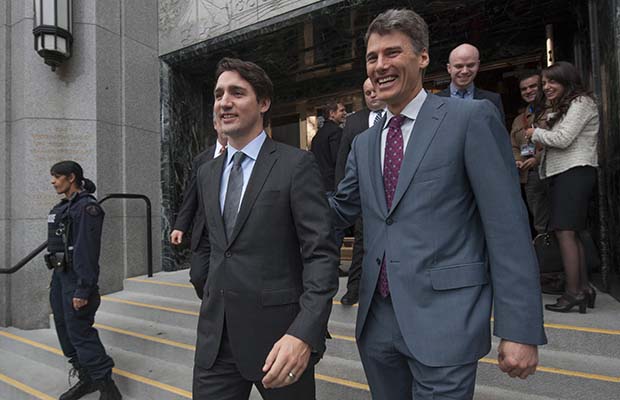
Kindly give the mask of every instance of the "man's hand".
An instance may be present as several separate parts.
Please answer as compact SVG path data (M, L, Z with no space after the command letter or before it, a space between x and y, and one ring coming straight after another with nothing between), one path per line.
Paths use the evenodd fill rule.
M535 128L530 127L525 129L524 136L526 140L530 140L534 133L535 129Z
M513 378L517 377L524 379L528 376L535 373L538 362L538 351L537 346L517 343L502 339L498 347L498 357L499 367L501 371L506 373Z
M519 168L519 169L527 171L536 166L538 162L537 161L535 157L530 157L521 163L521 165Z
M523 162L524 161L517 160L515 163L517 168L520 169L522 168Z
M267 373L261 382L266 389L284 387L297 381L306 369L311 352L310 346L301 340L291 335L285 334L281 339L276 342L267 357L262 370Z
M72 300L72 303L73 307L76 311L84 307L88 304L88 299L75 298L75 296Z
M177 245L181 244L183 238L184 232L179 230L176 230L176 229L172 231L170 235L170 240L173 245Z

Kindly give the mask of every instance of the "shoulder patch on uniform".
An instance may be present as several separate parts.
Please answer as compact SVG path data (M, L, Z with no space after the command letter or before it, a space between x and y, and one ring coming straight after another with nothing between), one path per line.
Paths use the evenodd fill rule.
M89 215L94 216L99 216L102 212L102 211L99 205L92 204L94 205L89 205L85 207L85 210Z

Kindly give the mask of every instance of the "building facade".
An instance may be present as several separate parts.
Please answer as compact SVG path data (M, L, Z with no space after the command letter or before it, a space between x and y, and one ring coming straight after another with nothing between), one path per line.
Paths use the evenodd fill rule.
M393 7L412 7L429 22L431 64L425 76L425 88L431 92L445 88L450 80L444 68L451 48L466 41L480 48L482 67L476 84L502 94L508 122L519 112L520 102L516 77L521 70L545 66L547 31L553 31L555 59L573 61L588 79L598 99L601 111L600 170L597 203L593 206L592 233L601 246L603 284L612 289L619 287L620 243L620 51L620 0L563 1L559 0L524 1L474 0L459 2L362 0L358 1L322 0L102 0L74 1L74 49L72 58L52 72L33 49L33 3L21 0L0 0L0 123L0 222L0 258L8 268L46 239L46 213L58 199L49 183L49 167L61 159L76 159L98 186L98 196L118 192L146 194L153 202L154 269L175 270L187 266L188 246L173 248L167 241L190 169L192 157L215 140L212 124L214 69L220 57L233 56L255 61L264 67L274 82L276 91L270 135L280 141L307 149L319 122L323 105L330 99L339 98L351 113L362 108L361 85L365 78L363 35L369 22L382 10ZM120 289L124 278L146 273L145 212L139 201L107 201L101 264L101 286L104 293ZM16 274L0 276L0 324L32 329L48 325L47 287L50 275L39 256Z

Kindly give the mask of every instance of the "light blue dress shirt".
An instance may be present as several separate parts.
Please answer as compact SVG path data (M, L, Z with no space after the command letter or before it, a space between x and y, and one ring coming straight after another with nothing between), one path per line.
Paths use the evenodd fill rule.
M243 173L243 183L239 208L241 207L242 201L257 158L261 148L266 138L266 133L263 131L242 149L235 149L229 140L226 155L225 167L221 176L220 195L220 206L221 212L223 215L226 194L230 172L233 165L232 159L234 154L238 151L242 151L246 156L242 162L241 166Z
M474 99L474 85L472 82L465 90L466 92L464 97L461 97L461 95L459 92L460 89L456 87L453 83L450 83L450 88L449 86L451 97L454 98Z

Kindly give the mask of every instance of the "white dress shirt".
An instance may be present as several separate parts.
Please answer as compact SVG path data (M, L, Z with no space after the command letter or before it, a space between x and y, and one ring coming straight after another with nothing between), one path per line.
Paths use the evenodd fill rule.
M262 146L266 139L266 133L263 131L242 149L235 149L229 141L227 148L225 166L221 177L220 196L220 208L223 215L225 202L227 187L230 174L233 164L232 162L233 156L237 151L241 151L246 155L241 164L241 166L243 173L243 183L240 201L239 202L239 209L240 209L247 186L259 153Z
M403 136L403 158L406 151L408 142L412 132L416 119L423 104L427 96L426 90L422 89L415 98L408 103L400 114L406 117L401 129ZM386 144L389 122L394 115L387 109L387 117L381 133L381 170L383 171Z
M368 127L372 127L374 124L376 116L379 114L383 115L385 113L385 109L379 109L381 110L371 111L369 112L368 121Z

